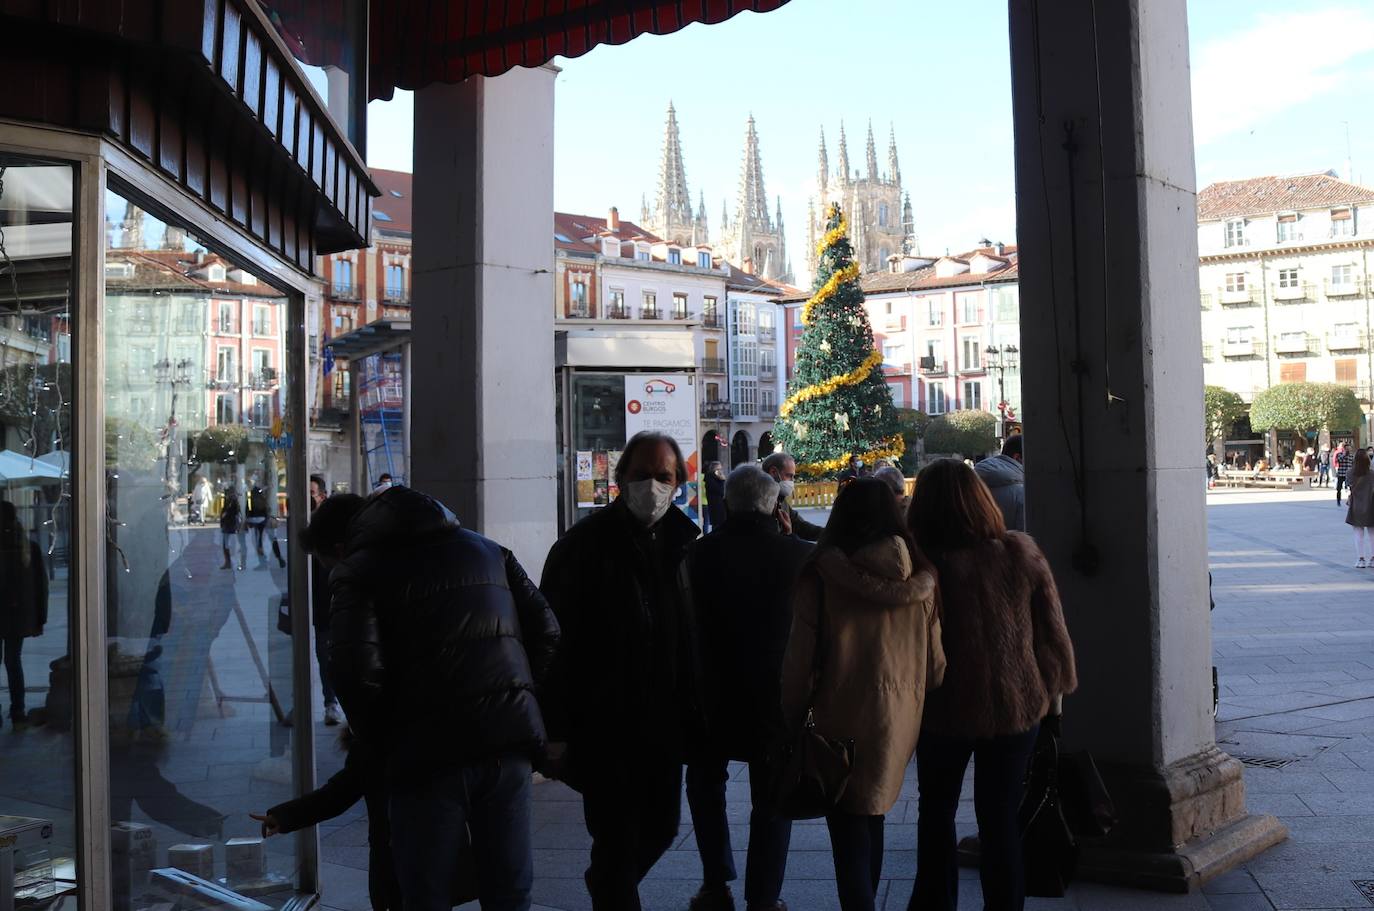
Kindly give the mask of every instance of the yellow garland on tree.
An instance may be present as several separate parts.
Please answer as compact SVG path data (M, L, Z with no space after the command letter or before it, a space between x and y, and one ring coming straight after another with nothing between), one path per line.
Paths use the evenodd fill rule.
M855 455L861 455L870 462L880 459L895 459L900 457L905 450L904 439L899 433L881 441L880 447L863 453L848 453L836 458L820 462L808 463L798 466L797 472L810 475L828 473L842 469L847 466L851 457Z
M818 258L831 246L847 235L847 223L841 215L841 219L837 227L826 233L816 247L816 254Z
M809 326L813 309L824 304L835 294L841 284L858 279L859 275L859 268L857 264L852 264L833 274L827 281L806 303L803 307L801 313L803 323Z
M824 381L797 391L786 400L779 410L779 416L785 418L796 405L814 398L831 393L842 386L851 386L860 384L882 361L882 354L875 349L853 370L847 373L833 376Z

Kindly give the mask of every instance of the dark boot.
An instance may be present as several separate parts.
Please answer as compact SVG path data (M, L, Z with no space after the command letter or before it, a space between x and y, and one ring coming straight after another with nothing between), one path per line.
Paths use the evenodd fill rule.
M223 569L232 569L230 548L224 547L222 549L224 557L224 561L220 568Z
M286 562L281 552L279 543L276 539L272 539L272 551L279 564L279 567L284 568L286 567Z

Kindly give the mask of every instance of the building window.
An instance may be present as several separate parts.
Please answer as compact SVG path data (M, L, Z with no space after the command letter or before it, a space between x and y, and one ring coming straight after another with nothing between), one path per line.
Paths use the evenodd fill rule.
M352 296L354 289L354 265L350 260L342 259L336 259L334 263L333 276L333 287L335 296Z
M907 348L904 343L883 341L883 361L885 366L896 367L901 367L907 364Z
M1300 331L1294 332L1290 331L1281 333L1279 337L1282 348L1286 351L1305 350L1306 346L1306 334Z
M253 426L261 428L268 427L272 420L271 396L266 394L254 394L250 422Z
M1242 219L1236 219L1225 222L1225 238L1224 243L1225 247L1236 247L1245 245L1245 221Z
M933 362L934 368L938 369L942 367L943 363L943 345L941 340L937 339L926 339L926 355Z
M221 302L218 307L217 322L217 328L218 334L229 335L235 334L234 324L235 306L232 302Z
M1226 292L1240 293L1247 291L1246 282L1246 274L1243 272L1227 273L1225 276L1225 283L1224 287Z
M752 335L756 334L756 307L752 304L741 302L736 305L734 334Z
M971 410L982 410L981 389L981 383L977 382L965 382L963 385L963 408Z
M390 300L399 300L403 298L405 293L405 287L404 266L400 264L391 264L386 267L385 277L386 281L385 297Z
M1017 288L1013 287L998 287L993 292L995 303L995 319L1000 322L1017 322L1019 318L1019 312Z
M708 326L718 326L718 301L716 297L712 296L704 296L702 314L704 324Z
M1339 286L1348 287L1354 283L1353 265L1347 264L1332 266L1331 279L1332 286Z
M1331 210L1331 237L1346 237L1355 235L1355 223L1353 210L1349 208Z
M676 248L669 248L667 252L667 262L671 265L681 265L681 250Z
M977 336L966 336L961 339L962 347L962 365L964 369L979 369L981 365L981 354L980 341Z
M891 255L890 249L886 247L881 247L879 253L880 257L879 261L882 266L886 266Z
M1294 214L1280 214L1278 218L1278 227L1277 238L1280 243L1294 242L1301 239L1301 234L1298 228L1298 216Z
M1357 368L1358 362L1356 358L1340 358L1335 360L1336 383L1352 387L1357 386Z
M946 399L944 386L943 382L929 382L927 386L927 413L931 415L939 415L945 413L946 407Z
M216 382L233 384L237 382L236 353L234 348L228 347L220 347L217 352L216 369Z
M763 386L760 390L760 403L762 412L770 417L776 414L776 390L769 388Z
M905 385L901 383L893 383L888 385L891 394L894 407L901 408L905 407Z
M265 387L270 385L273 377L272 354L271 349L255 348L252 353L253 384Z
M589 316L589 304L588 287L585 277L580 275L572 278L570 289L570 315L584 318Z
M979 292L967 292L956 295L961 323L965 325L975 325L981 323L981 315L979 311Z
M672 294L673 306L673 319L684 320L689 317L687 294L679 293Z
M1280 376L1279 378L1281 383L1297 382L1306 382L1306 363L1301 361L1295 362L1285 362L1280 364Z
M878 210L878 225L881 227L887 227L889 220L889 206L885 203L879 203Z
M637 245L635 257L637 261L648 262L651 260L651 255L650 248L646 245Z
M235 398L231 395L221 394L216 397L215 414L215 424L232 424L236 422Z
M1243 344L1248 343L1251 339L1254 327L1248 326L1243 327L1231 327L1227 329L1226 338L1227 344Z
M706 402L716 403L720 401L719 383L706 383Z
M768 373L774 373L776 369L776 352L772 347L762 346L759 349L759 368L761 372Z
M626 310L624 289L613 289L608 290L608 304L611 318L627 318L628 314Z
M334 338L350 332L356 328L356 307L333 307L333 316Z
M771 307L767 306L761 306L757 312L757 319L758 329L762 332L771 332L775 326L775 316Z
M939 326L943 325L943 302L941 298L935 297L928 300L928 326Z
M271 336L271 309L264 305L254 305L253 310L252 332L254 336L266 337Z
M656 291L644 291L642 294L641 318L652 319L657 317L658 313L656 303Z
M1357 339L1360 331L1359 323L1349 322L1335 324L1332 328L1332 337L1339 339L1350 340Z
M1278 271L1278 287L1282 289L1295 289L1299 287L1299 270L1296 268L1285 268Z
M699 251L697 256L698 266L704 269L710 269L712 265L712 258L710 253L705 251Z

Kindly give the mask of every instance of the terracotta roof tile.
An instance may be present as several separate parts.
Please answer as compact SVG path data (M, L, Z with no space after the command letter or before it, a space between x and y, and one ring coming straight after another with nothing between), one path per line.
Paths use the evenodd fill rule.
M608 230L606 218L566 213L554 212L554 239L556 249L587 254L599 253L599 245L586 242L586 238L598 235ZM620 237L622 241L643 241L651 244L664 242L660 238L632 222L622 219L620 223Z
M412 173L375 168L370 168L370 174L381 191L381 195L372 200L374 219L373 227L380 232L410 234L412 230Z
M1374 203L1374 190L1340 180L1329 172L1305 175L1256 177L1243 180L1216 182L1202 189L1197 196L1198 220L1205 221L1227 218L1271 214L1278 212L1334 207L1352 204Z

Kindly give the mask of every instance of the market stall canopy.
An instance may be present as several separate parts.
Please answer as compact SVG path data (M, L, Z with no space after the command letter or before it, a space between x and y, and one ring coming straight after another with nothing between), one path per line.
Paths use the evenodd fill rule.
M34 457L11 450L0 450L0 483L12 485L39 485L58 482L64 477L64 471L60 466L49 463L38 457Z

